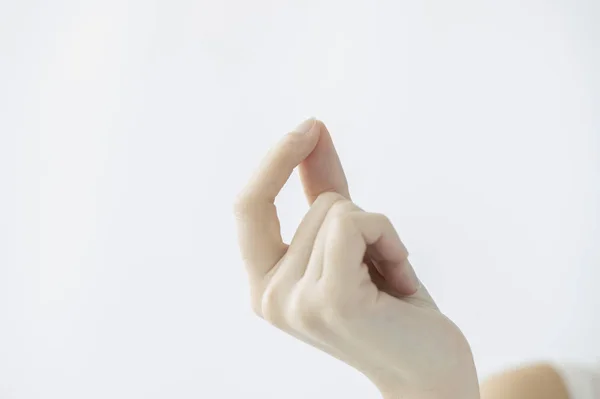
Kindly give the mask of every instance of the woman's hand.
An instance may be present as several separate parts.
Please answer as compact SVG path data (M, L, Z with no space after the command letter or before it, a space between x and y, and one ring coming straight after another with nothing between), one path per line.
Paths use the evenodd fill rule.
M407 251L389 220L383 215L363 211L350 200L346 179L329 134L321 121L309 120L287 135L270 151L254 176L239 196L235 208L241 250L249 276L253 309L260 316L282 330L332 355L354 367L373 381L387 398L479 398L478 385L469 345L460 330L440 312L425 288L418 280L408 259ZM306 195L311 206L289 245L283 244L274 199L298 164Z

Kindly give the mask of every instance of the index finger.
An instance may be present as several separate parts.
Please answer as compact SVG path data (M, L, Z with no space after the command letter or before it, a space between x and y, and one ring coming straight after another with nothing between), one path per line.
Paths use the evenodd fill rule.
M285 253L287 247L282 240L279 221L274 203L275 198L289 178L295 167L311 153L318 141L320 129L315 119L309 119L297 127L293 132L289 133L272 148L263 160L255 173L238 197L235 208L239 244L242 256L250 272L265 275L281 258Z

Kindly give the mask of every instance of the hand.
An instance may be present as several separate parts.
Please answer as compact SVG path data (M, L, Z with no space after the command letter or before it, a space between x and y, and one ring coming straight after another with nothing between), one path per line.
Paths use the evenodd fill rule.
M252 307L257 314L287 333L328 353L354 367L374 382L387 398L478 398L478 383L469 346L461 331L440 312L426 289L418 280L408 259L408 253L389 220L383 215L364 211L351 201L345 176L327 129L320 121L309 120L287 135L270 151L254 176L239 196L235 208L240 246L250 281ZM311 206L289 245L283 244L274 199L298 164L305 192Z

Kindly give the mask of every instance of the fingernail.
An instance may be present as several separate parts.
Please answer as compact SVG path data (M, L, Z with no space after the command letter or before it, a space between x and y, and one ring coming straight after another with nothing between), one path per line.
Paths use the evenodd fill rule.
M316 122L316 118L310 118L303 122L294 129L295 132L303 133L307 133L311 131L314 126Z

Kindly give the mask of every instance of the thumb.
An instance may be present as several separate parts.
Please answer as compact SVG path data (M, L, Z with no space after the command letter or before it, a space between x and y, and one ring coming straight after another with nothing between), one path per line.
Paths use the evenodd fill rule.
M349 199L350 199L348 184L340 160L336 151L331 137L326 127L323 122L317 120L317 126L320 130L319 135L319 139L314 149L308 157L303 160L299 166L299 172L300 176L308 202L312 204L319 195L324 192L335 192Z

